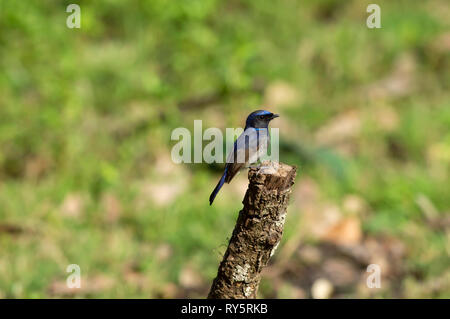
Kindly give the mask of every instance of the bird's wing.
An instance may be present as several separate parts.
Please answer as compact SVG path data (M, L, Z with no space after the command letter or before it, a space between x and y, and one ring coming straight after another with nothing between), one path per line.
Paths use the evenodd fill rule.
M244 131L238 138L235 142L233 149L229 154L227 158L227 173L226 182L229 183L239 170L243 168L251 161L253 162L258 150L258 133L254 128L249 128Z

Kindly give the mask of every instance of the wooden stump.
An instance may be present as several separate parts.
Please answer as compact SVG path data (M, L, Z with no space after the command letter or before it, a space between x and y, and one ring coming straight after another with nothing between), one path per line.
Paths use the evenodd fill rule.
M243 201L244 207L240 212L229 244L212 285L208 298L226 299L237 298L243 299L248 298L256 298L261 276L261 271L267 264L270 258L274 253L281 239L286 218L286 211L291 191L296 174L296 168L285 164L279 163L266 162L259 168L251 168L248 173L249 181L249 186Z

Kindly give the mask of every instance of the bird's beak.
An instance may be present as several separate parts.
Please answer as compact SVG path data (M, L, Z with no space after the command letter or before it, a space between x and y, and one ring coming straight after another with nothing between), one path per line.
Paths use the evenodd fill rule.
M272 114L271 119L273 119L279 117L279 115L277 114Z

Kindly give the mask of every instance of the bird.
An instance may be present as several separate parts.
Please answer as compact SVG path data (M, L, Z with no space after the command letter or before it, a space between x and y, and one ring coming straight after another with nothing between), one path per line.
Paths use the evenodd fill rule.
M270 141L270 137L268 128L269 122L275 118L280 116L266 110L256 110L249 114L246 120L246 124L243 132L234 143L234 147L228 154L223 174L217 185L208 199L211 206L217 194L225 182L229 183L240 170L249 167L249 165L259 160L267 151L267 147Z

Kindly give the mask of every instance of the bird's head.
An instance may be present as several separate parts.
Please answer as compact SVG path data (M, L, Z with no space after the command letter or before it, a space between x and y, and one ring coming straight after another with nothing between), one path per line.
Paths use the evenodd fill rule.
M268 111L264 110L257 110L253 112L247 117L246 124L246 128L267 128L271 120L279 116L278 114L274 114Z

